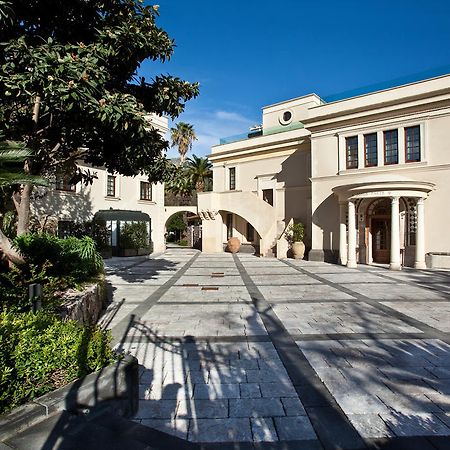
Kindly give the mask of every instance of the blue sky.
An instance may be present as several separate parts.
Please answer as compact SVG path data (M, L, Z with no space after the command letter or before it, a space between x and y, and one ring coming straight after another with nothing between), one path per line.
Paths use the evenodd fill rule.
M192 154L205 155L210 154L210 147L218 143L219 138L247 131L250 126L261 122L261 108L269 104L314 92L323 98L382 83L399 84L419 78L450 72L450 2L446 0L392 0L352 1L323 0L319 1L287 0L276 2L264 0L219 1L205 0L159 0L160 16L158 22L176 42L177 47L171 60L164 64L145 61L139 73L148 79L159 73L169 73L191 81L199 81L201 90L198 98L188 103L186 110L177 120L193 124L199 140L194 143ZM173 150L168 155L175 155L177 151Z

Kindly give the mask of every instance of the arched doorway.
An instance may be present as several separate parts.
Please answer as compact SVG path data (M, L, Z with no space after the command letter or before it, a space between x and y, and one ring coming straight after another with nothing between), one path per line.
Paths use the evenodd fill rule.
M361 261L369 264L373 262L375 263L388 264L390 261L391 237L391 198L387 197L381 197L373 200L367 204L365 216L365 246L367 250L367 257L365 261ZM405 250L407 246L412 244L414 240L415 218L415 199L399 198L399 241L403 259Z
M371 203L367 210L367 224L369 228L368 243L371 248L371 254L373 262L378 263L389 263L390 259L390 228L391 222L390 199L386 198L378 199Z
M195 248L201 249L201 221L198 215L191 211L179 209L168 216L165 223L165 241L167 246L177 246Z
M260 246L261 236L253 225L253 224L240 215L222 209L218 214L221 216L223 225L222 232L223 249L225 250L229 238L233 237L237 237L241 244L240 253L248 253L260 256Z

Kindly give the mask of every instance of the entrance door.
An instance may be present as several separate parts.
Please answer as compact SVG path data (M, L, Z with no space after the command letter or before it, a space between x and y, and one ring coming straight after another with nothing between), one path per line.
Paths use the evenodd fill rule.
M372 253L373 261L377 263L389 263L390 259L390 218L372 218L371 223L372 245Z

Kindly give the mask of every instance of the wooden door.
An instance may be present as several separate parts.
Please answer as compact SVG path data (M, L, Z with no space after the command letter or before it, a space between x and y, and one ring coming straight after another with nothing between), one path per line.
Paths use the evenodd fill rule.
M372 218L371 221L372 247L372 253L373 261L377 263L390 263L390 218Z

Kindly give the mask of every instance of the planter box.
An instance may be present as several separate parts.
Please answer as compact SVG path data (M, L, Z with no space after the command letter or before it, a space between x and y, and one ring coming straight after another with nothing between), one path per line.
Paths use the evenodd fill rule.
M120 256L126 257L137 256L141 256L148 255L152 252L150 248L140 248L138 249L120 249L119 252Z
M442 252L438 252L434 253L428 253L425 258L426 262L426 266L429 268L446 269L450 269L450 253Z

